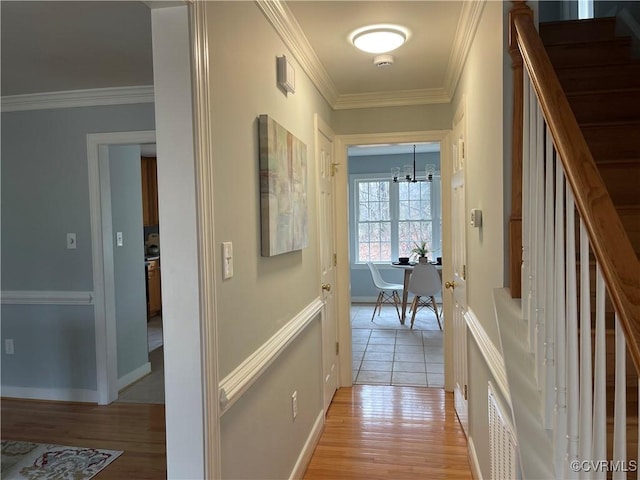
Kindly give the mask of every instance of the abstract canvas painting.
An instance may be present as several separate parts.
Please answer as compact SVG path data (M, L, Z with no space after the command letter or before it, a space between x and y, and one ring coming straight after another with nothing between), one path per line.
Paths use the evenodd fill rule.
M269 257L305 248L308 243L307 180L307 154L306 145L267 115L259 115L259 143L262 255Z

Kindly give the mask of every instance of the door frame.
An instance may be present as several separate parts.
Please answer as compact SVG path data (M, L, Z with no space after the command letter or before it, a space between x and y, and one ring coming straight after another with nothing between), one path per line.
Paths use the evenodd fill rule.
M130 131L87 134L87 149L90 209L93 279L95 340L96 344L96 369L97 403L104 406L116 400L118 395L117 355L115 305L115 286L113 250L113 241L110 235L106 236L111 231L110 220L110 181L105 168L108 164L107 146L112 145L133 145L151 143L156 143L156 131Z
M433 130L428 131L393 132L336 135L334 139L334 153L337 166L335 181L336 225L337 275L338 340L341 347L339 351L339 363L344 366L352 364L350 310L351 297L349 288L350 282L349 239L348 147L356 145L421 142L440 142L441 158L441 172L447 171L450 164L450 155L448 146L450 130ZM446 268L452 251L448 246L450 239L450 215L446 209L450 209L450 198L443 187L442 193L443 231L443 263ZM446 340L451 337L450 326L444 321L444 330L445 390L449 391L453 389L451 363L452 348ZM340 373L339 386L352 386L352 372L350 368L341 368ZM451 315L451 302L446 300L443 294L443 315ZM443 276L450 273L443 269Z

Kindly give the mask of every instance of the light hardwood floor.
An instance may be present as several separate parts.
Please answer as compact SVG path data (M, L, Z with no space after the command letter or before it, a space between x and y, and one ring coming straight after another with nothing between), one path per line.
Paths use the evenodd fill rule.
M165 405L117 404L102 406L88 404L1 399L1 435L2 439L116 450L124 450L123 454L94 478L98 480L149 479L166 479L165 416Z
M379 480L428 479L472 479L467 457L467 442L455 415L452 395L436 388L359 385L338 390L328 412L325 428L305 475L304 480L324 479L329 480L356 479ZM164 405L115 403L108 406L2 399L0 406L2 418L1 437L7 439L119 450L126 452L96 476L96 480L149 479L166 479L165 420Z
M433 388L359 385L349 388L342 388L338 390L328 411L324 430L305 474L304 480L333 479L401 480L406 479L454 479L459 480L472 478L467 455L467 442L454 410L452 394Z

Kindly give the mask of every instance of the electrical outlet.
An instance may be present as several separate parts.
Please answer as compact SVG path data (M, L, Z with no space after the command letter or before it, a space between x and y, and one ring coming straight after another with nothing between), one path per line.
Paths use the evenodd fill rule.
M8 355L13 355L14 353L14 340L12 339L5 339L5 353Z
M118 247L122 247L123 245L123 232L117 232L116 237L116 243Z
M297 391L294 391L291 398L292 402L292 416L294 420L296 419L298 411L297 396Z
M74 233L67 233L67 249L75 249L77 248L76 239L76 234Z

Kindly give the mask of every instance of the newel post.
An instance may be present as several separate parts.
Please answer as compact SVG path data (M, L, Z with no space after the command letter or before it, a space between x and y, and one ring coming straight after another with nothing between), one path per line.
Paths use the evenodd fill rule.
M513 298L521 298L522 232L522 186L523 124L523 62L517 42L517 34L514 21L517 16L522 15L533 16L532 10L526 4L525 0L512 0L513 5L509 13L509 50L512 60L514 97L513 102L512 157L511 200L511 214L509 222L509 232L510 236L509 255L510 291Z

